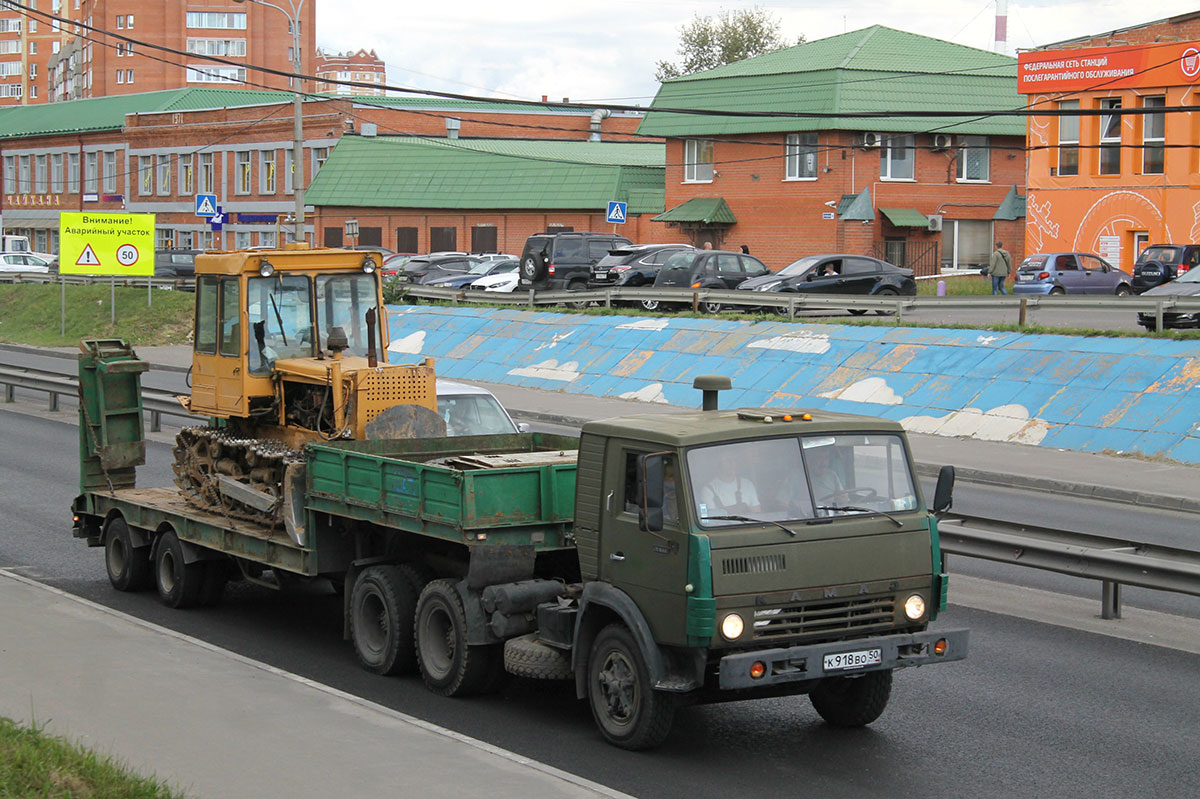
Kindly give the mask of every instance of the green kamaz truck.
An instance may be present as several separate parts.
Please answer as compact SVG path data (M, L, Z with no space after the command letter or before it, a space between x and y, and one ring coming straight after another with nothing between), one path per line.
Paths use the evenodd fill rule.
M770 409L718 410L715 397L728 378L698 377L704 410L600 420L584 425L579 438L533 433L474 437L306 443L273 504L250 520L192 503L180 488L137 488L134 469L145 460L139 374L148 367L121 341L87 341L80 359L81 492L73 504L75 535L104 550L109 580L120 591L155 588L166 605L179 608L216 603L229 579L245 579L278 589L294 579L328 579L343 597L345 634L363 667L383 675L418 671L430 690L451 697L496 690L506 676L573 681L605 740L627 749L650 748L664 741L680 704L807 694L819 716L836 727L868 725L885 710L895 669L960 660L967 655L968 631L928 629L947 601L934 512L949 508L954 470L943 467L932 509L923 500L902 426L883 419L814 411Z

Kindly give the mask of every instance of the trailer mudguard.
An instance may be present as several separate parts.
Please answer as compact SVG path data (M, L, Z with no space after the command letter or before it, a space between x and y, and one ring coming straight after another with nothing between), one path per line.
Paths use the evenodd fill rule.
M702 687L705 656L704 650L679 650L657 644L646 620L635 602L626 593L606 582L591 582L586 584L580 599L572 652L572 666L575 676L577 697L582 699L587 697L587 663L593 641L601 628L611 621L614 614L630 630L644 655L650 674L650 680L655 689L683 693Z

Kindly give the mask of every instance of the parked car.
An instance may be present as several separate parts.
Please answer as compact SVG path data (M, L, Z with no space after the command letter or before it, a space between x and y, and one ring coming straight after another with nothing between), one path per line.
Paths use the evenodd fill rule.
M1200 296L1200 269L1192 269L1174 280L1149 289L1143 293L1142 297L1169 296L1183 296L1187 297ZM1200 328L1200 313L1163 312L1163 329L1182 328ZM1149 331L1155 331L1157 326L1155 312L1139 312L1137 316L1138 323Z
M1169 244L1148 245L1141 253L1133 266L1131 287L1133 291L1140 294L1154 287L1175 279L1200 265L1200 244L1173 245Z
M508 412L491 392L481 387L439 378L436 382L438 412L446 422L448 436L511 434L528 431L528 425L514 423Z
M374 251L382 253L385 258L388 256L395 254L395 251L388 248L377 245L356 244L358 245L343 245L343 249L359 250Z
M464 287L485 276L497 273L515 273L520 262L515 257L507 260L484 260L472 265L466 273L456 273L428 279L424 281L424 285L455 288Z
M517 255L505 253L473 253L472 255L477 258L484 261L493 260L499 260L503 261L512 260L519 260Z
M740 285L739 289L764 292L791 292L820 295L915 296L917 291L912 270L872 257L848 254L821 254L801 258L778 272L750 279ZM851 314L863 315L867 309L849 309Z
M401 283L425 283L431 280L456 274L464 274L479 261L476 257L463 254L432 254L421 256L412 256L397 269L395 279Z
M716 250L694 250L677 253L669 258L656 276L654 283L655 288L697 289L703 288L734 289L748 279L770 274L770 270L758 259L746 254ZM701 309L708 313L720 313L725 306L718 300L707 300L700 303Z
M585 290L588 286L592 267L612 250L629 246L633 243L627 238L613 234L601 233L572 232L568 233L540 233L528 237L522 253L520 269L520 284L527 288L559 290ZM588 302L572 303L577 307L587 307Z
M510 293L514 291L519 283L519 261L516 268L500 270L486 276L477 279L468 285L468 289L475 290Z
M154 277L160 279L187 279L194 278L195 272L195 258L203 250L187 249L169 249L156 251L154 257Z
M1069 252L1036 254L1027 256L1017 269L1013 290L1014 294L1034 294L1051 295L1074 294L1104 294L1127 295L1132 293L1132 275L1126 271L1118 269L1094 254Z
M30 254L15 252L0 253L0 272L11 273L35 273L44 274L51 272L51 263L46 259Z
M598 289L619 286L635 287L652 285L657 274L668 259L678 253L696 250L691 244L643 244L619 248L611 251L592 267L588 287ZM658 300L641 300L634 304L651 311L658 310Z

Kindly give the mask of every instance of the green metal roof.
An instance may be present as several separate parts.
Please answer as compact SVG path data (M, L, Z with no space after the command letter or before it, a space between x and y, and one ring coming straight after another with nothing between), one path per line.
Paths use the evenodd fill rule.
M1015 220L1026 216L1026 197L1018 194L1016 185L1013 185L993 217L996 220Z
M789 114L865 113L948 110L958 112L1024 108L1024 99L1016 92L1016 58L880 26L873 27L796 46L663 83L638 131L640 135L672 137L837 129L906 132L944 132L1024 136L1025 124L1023 117L943 118L889 116L885 118L726 117L671 113L657 109L708 110L747 112L767 110Z
M652 218L652 221L663 222L699 222L705 224L737 224L737 219L723 198L693 198L666 212Z
M185 88L179 89L112 96L24 106L12 106L0 110L0 139L121 129L128 114L160 112L174 112L291 102L292 93L235 89Z
M629 213L658 213L664 209L665 144L557 140L434 139L426 138L345 136L338 143L306 192L306 201L317 206L360 206L413 208L496 209L604 209L609 200L627 200Z
M928 219L926 216L915 209L909 208L880 208L879 210L895 227L911 227L928 228Z
M837 213L843 221L874 221L874 212L869 187L865 187L858 195L844 195L837 208Z

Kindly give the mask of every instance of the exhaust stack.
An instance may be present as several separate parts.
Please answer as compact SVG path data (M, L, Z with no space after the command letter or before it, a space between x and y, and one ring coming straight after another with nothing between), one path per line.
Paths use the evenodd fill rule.
M720 375L701 375L694 378L693 388L702 391L702 411L713 411L718 410L718 392L731 389L731 381L729 377Z

